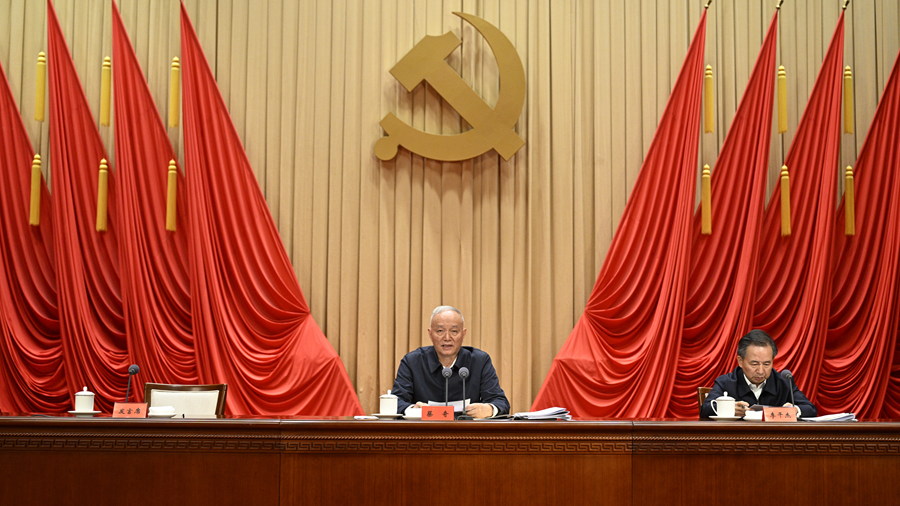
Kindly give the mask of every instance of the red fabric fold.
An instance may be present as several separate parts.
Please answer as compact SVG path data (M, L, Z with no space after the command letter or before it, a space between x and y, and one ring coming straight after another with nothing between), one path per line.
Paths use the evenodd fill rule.
M0 276L0 412L61 412L72 406L66 384L59 324L59 313L56 280L56 264L53 235L53 212L51 198L43 178L41 182L41 218L39 227L29 226L31 171L34 154L3 68L0 64L0 166Z
M823 361L828 324L831 281L831 254L833 237L837 170L839 158L842 96L844 17L842 12L785 162L790 174L791 219L792 235L781 237L780 185L776 185L767 209L760 242L760 261L754 310L754 327L768 331L780 349L775 360L776 369L791 369L799 386L813 402L817 402L819 372Z
M311 316L292 267L187 14L182 3L181 16L185 158L190 219L191 290L196 354L200 381L229 383L228 412L232 414L360 415L363 411L340 359Z
M900 418L900 365L896 348L900 305L898 294L900 279L900 167L900 66L896 60L854 169L856 236L846 236L844 232L845 220L843 199L838 210L834 235L834 269L828 333L820 381L820 391L828 393L818 397L819 410L826 413L853 412L860 418Z
M116 176L114 170L109 169L108 232L97 232L95 228L98 190L98 170L102 159L108 159L60 28L52 2L48 0L48 57L50 140L51 157L50 165L54 204L54 236L56 247L61 332L68 386L72 395L84 386L95 393L95 409L110 412L114 402L123 400L126 388L128 360L119 273L119 254L117 244L117 206Z
M697 387L712 385L716 377L733 368L737 341L751 328L759 239L765 203L765 193L771 135L775 76L778 16L777 12L773 17L749 81L715 165L712 177L712 234L701 235L701 215L699 210L695 213L692 234L690 282L685 310L684 331L668 415L675 417L697 417Z
M564 405L576 417L658 417L665 414L672 389L671 362L679 353L685 303L686 279L690 265L689 255L691 223L694 205L702 88L706 17L704 10L681 70L585 310L565 344L556 357L532 407L536 409Z
M177 232L165 231L168 166L176 157L122 22L117 5L113 1L113 69L116 165L120 194L120 219L122 242L120 246L122 283L128 350L131 361L141 366L140 382L192 384L199 382L194 349L191 312L188 245L190 230L186 208L185 179L179 169L177 176ZM136 388L137 399L142 399L142 389Z

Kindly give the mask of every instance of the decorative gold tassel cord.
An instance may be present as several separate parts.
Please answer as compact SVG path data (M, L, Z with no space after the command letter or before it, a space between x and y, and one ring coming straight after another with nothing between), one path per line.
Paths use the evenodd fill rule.
M853 171L851 166L847 166L845 174L845 190L844 194L845 214L845 235L850 236L855 236L855 209L854 186L854 180Z
M844 72L844 87L843 92L844 104L844 133L849 134L854 134L854 123L853 119L854 115L853 98L853 91L852 72L850 67L846 65Z
M33 160L31 176L31 188L30 211L29 224L37 227L40 223L41 186L42 175L41 168L41 159L39 154L35 154Z
M108 189L108 168L106 159L102 159L100 164L98 182L98 196L97 205L96 228L97 232L103 232L107 231Z
M35 113L35 120L40 122L44 121L45 96L46 80L46 56L44 52L40 52L38 56L36 78Z
M786 165L783 165L781 173L781 233L782 237L791 235L790 187L789 180L788 169Z
M178 57L174 57L171 66L170 89L169 113L168 124L171 129L172 128L179 126L180 81L180 65Z
M714 131L714 108L715 104L714 89L713 74L711 65L707 65L705 70L704 81L704 133L710 133Z
M168 168L167 202L166 213L166 231L176 232L177 181L177 168L174 160L170 160Z
M777 77L778 116L778 133L785 133L788 127L787 116L787 98L786 75L784 66L779 66Z
M110 113L111 61L109 55L104 58L102 69L101 90L100 125L110 126Z
M705 235L711 235L711 183L710 168L708 164L705 164L703 169L701 179L701 233Z

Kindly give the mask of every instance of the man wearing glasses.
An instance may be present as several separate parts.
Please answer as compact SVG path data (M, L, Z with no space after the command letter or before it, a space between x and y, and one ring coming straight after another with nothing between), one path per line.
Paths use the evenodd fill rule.
M465 386L465 397L472 402L466 404L466 414L474 418L487 418L509 413L509 403L501 387L489 355L483 351L469 346L462 346L466 333L464 318L459 310L451 306L439 306L433 311L430 326L427 331L434 346L421 347L409 353L401 360L391 393L398 397L398 410L407 415L406 409L425 406L431 401L443 403L445 399L445 379L442 373L445 367L451 369L448 400L453 401L463 401L463 384L459 374L460 368L468 368L469 374Z

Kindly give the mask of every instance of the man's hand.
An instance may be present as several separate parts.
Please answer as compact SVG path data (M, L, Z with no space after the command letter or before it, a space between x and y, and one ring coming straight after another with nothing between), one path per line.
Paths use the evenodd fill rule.
M744 417L750 406L748 402L743 401L739 401L735 403L735 417Z
M491 417L493 413L493 409L491 405L486 403L475 403L467 405L466 410L466 414L476 419L485 418Z
M418 408L423 408L428 406L428 404L423 402L416 402L415 407Z

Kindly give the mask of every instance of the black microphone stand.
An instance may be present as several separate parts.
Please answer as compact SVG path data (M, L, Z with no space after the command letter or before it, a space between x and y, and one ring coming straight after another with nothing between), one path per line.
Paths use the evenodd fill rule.
M460 415L455 418L458 420L473 420L473 417L467 414L466 409L466 394L465 392L466 380L469 374L469 370L465 367L461 367L459 370L459 374L462 379L463 407L462 411Z

